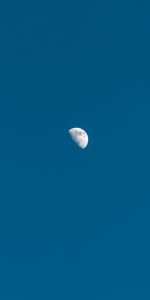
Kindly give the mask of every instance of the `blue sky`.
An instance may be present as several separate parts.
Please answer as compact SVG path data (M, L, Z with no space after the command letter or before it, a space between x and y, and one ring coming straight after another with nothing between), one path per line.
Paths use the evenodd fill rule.
M150 225L150 190L149 186L150 174L150 57L150 21L148 1L105 2L95 1L0 1L0 35L1 39L0 56L0 134L1 138L0 159L0 300L44 299L61 300L99 299L103 300L150 299L150 243L149 239ZM83 151L77 148L67 134L70 127L82 127L89 133L89 146Z

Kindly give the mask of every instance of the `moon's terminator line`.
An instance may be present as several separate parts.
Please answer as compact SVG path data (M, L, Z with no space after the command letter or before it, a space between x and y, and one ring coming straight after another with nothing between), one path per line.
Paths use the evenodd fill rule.
M88 143L88 139L89 141L87 133L82 129L80 128L72 128L68 131L73 141L82 149L86 148L86 147Z

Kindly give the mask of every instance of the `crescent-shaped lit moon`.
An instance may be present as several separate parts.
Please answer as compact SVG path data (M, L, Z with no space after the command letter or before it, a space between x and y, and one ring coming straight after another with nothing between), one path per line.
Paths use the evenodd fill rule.
M82 129L80 128L72 128L68 131L73 141L82 149L86 148L86 147L88 144L88 139L89 141L87 133Z

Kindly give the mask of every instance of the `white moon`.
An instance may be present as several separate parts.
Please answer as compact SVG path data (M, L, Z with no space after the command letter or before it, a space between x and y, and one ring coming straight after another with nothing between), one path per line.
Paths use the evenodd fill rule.
M68 131L73 141L82 149L86 148L86 147L88 143L88 136L86 132L84 130L80 128L72 128Z

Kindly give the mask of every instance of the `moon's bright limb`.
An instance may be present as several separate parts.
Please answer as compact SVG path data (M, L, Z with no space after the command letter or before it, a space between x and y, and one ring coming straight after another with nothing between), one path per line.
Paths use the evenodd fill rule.
M88 143L88 136L86 132L84 130L80 128L72 128L68 131L73 141L82 149L86 148L86 147Z

